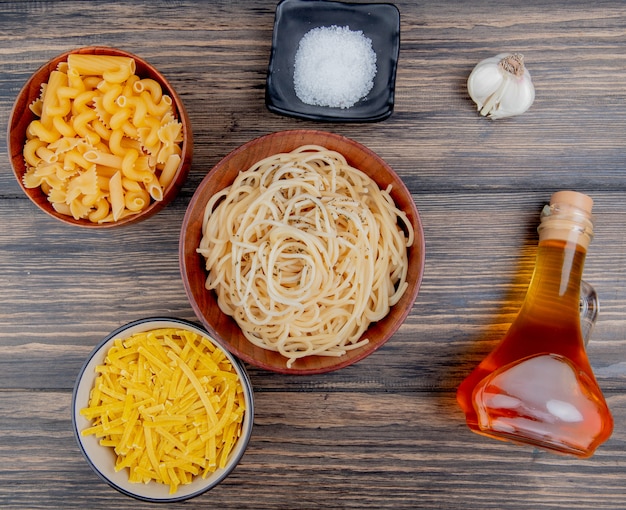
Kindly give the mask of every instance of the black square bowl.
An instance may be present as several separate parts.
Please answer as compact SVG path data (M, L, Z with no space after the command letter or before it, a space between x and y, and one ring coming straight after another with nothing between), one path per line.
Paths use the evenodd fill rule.
M338 122L376 122L388 118L393 111L396 73L400 41L400 13L395 5L388 3L357 4L322 0L282 0L276 10L271 52L266 85L266 106L273 113L315 121ZM294 69L295 57L301 38L311 30L318 27L329 27L334 25L340 27L348 26L351 31L360 31L371 40L377 59L377 69L372 89L368 95L349 108L338 108L305 104L297 97L294 87Z

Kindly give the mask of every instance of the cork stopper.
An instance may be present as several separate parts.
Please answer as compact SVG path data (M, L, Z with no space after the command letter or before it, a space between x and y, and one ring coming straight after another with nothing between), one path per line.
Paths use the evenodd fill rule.
M556 192L551 196L550 205L560 204L573 206L584 211L588 214L591 214L593 203L593 199L587 195L575 191L565 190Z
M593 205L593 199L587 195L574 191L567 190L555 192L551 197L550 205L545 207L541 215L541 223L538 228L540 241L551 239L561 240L571 243L576 243L587 249L593 237L593 218L591 213Z

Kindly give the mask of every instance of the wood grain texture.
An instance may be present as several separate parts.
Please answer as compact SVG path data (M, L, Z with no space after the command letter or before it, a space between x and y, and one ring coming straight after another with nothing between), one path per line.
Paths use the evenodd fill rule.
M107 45L130 51L157 67L180 95L190 117L195 142L192 170L178 197L154 217L126 228L97 232L66 226L37 210L23 194L10 169L5 136L0 139L0 505L10 509L77 508L150 508L112 490L95 476L81 456L71 431L70 400L75 378L89 352L106 334L128 321L162 314L196 321L185 293L178 267L179 230L190 198L208 171L231 150L260 135L286 129L322 129L348 136L372 149L396 170L410 191L420 213L426 241L425 274L417 300L402 327L380 350L353 366L329 374L297 377L272 373L248 366L256 397L255 427L248 451L234 473L211 492L173 508L250 508L614 509L626 507L626 427L626 268L624 148L626 144L626 8L621 0L424 2L397 1L401 16L401 45L394 114L378 124L318 124L270 114L264 106L264 90L276 2L263 1L67 1L0 1L0 125L6 126L14 99L30 75L48 59L80 46ZM469 432L453 395L458 384L504 334L522 302L535 260L539 211L555 190L569 188L588 193L595 199L596 234L587 258L584 276L597 290L602 307L587 352L616 421L614 434L591 459L580 461L482 438ZM478 60L508 50L523 52L537 90L536 102L524 116L492 122L477 115L464 84Z

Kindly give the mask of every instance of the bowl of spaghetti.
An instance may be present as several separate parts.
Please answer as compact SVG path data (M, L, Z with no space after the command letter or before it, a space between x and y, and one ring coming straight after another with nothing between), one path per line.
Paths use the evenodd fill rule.
M323 131L297 130L277 132L252 140L227 155L202 180L190 202L183 221L179 249L181 274L192 309L214 338L242 360L271 371L300 375L329 372L362 360L385 343L401 325L415 302L422 278L425 253L422 225L414 200L399 176L374 152L349 138Z
M201 327L191 322L171 317L151 317L130 322L109 333L89 355L77 377L72 396L72 427L79 447L88 464L101 479L125 495L153 503L183 501L204 493L224 480L235 468L245 453L252 431L254 410L253 391L244 367L232 354L222 348Z
M7 138L10 161L16 178L23 191L38 208L66 224L92 228L105 228L129 224L149 217L165 207L178 193L190 170L193 148L193 139L189 119L180 97L162 74L151 64L128 52L108 47L84 47L61 54L40 67L27 81L17 96L10 115Z

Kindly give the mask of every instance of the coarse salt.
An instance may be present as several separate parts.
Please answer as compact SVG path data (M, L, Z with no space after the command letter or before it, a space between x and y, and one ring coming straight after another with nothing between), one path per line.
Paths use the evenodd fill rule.
M301 39L295 56L294 75L294 86L297 97L304 103L312 105L342 108L349 108L367 95L373 87L373 81L376 74L376 54L372 47L372 41L360 31L353 31L348 27L339 27L334 25L329 27L317 27L306 33Z

